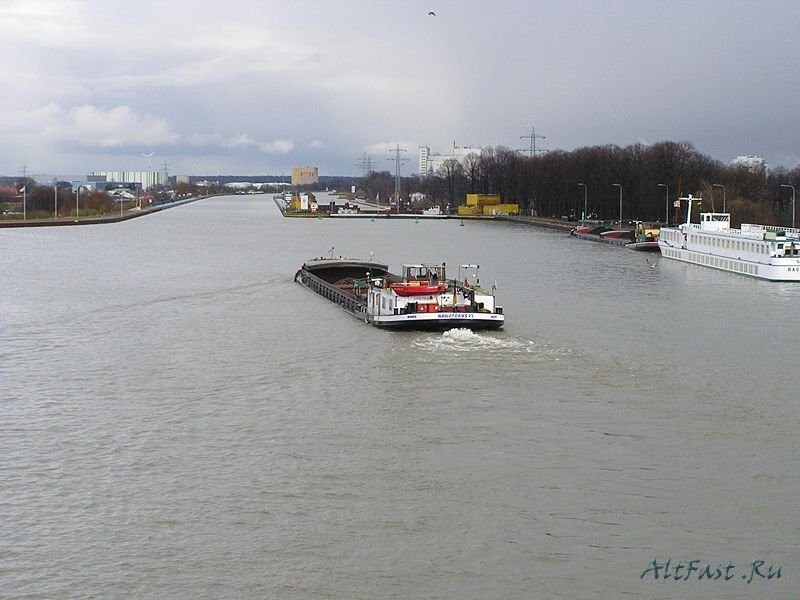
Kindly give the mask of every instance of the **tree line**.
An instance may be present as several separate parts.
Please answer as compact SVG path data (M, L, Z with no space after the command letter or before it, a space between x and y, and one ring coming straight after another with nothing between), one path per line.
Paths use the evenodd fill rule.
M448 159L433 176L421 179L412 177L402 179L402 196L423 191L433 204L445 209L464 204L467 193L500 193L503 202L519 204L524 214L551 217L581 218L585 214L608 220L619 218L620 188L622 193L623 219L673 223L685 219L685 204L678 209L674 205L676 200L689 194L702 198L701 211L730 212L734 223L749 222L791 226L792 210L792 191L780 185L800 186L800 165L792 169L752 170L745 166L726 165L698 152L690 142L663 141L651 145L635 144L624 147L613 145L585 147L570 151L554 151L531 157L503 147L483 149L481 155L469 155L463 163ZM394 190L394 178L387 172L368 174L361 186L370 197L388 198Z
M0 209L4 212L9 211L11 206L18 207L18 212L22 212L23 196L26 211L28 218L48 218L54 215L57 202L59 217L74 217L76 212L77 188L73 188L71 182L59 181L51 185L38 185L33 179L24 178L17 181L14 186L0 187ZM98 191L80 190L79 208L81 216L93 216L112 212L117 207L117 203L106 193Z
M0 218L12 219L22 218L23 206L23 187L24 191L24 209L28 219L52 218L57 212L57 217L75 217L78 209L81 217L101 216L119 211L119 202L105 191L81 188L78 196L78 188L66 181L57 181L52 184L40 185L30 178L22 178L9 185L0 187ZM200 186L189 183L181 183L174 187L177 197L188 196L200 196L208 194L224 193L228 190L218 183L208 186ZM140 200L144 203L166 201L165 192L147 192L142 195ZM134 205L136 201L129 201L123 205L129 207Z

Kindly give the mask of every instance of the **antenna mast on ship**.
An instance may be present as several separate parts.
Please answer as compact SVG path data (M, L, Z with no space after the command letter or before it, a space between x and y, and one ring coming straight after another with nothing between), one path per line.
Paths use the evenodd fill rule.
M687 209L687 213L686 224L691 224L691 208L693 200L701 204L702 198L694 198L691 193L687 197L678 198L680 199L678 200L687 201L688 204Z

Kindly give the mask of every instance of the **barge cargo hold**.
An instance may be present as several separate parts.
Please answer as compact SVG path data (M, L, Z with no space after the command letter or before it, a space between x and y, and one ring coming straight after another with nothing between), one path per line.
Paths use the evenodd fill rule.
M401 276L390 273L386 264L370 260L340 258L319 258L307 261L295 275L296 281L334 303L353 316L378 327L393 329L420 330L445 330L457 328L478 329L498 329L504 325L503 308L496 304L495 287L490 291L480 287L477 275L478 265L460 265L458 279L448 280L445 263L404 264Z

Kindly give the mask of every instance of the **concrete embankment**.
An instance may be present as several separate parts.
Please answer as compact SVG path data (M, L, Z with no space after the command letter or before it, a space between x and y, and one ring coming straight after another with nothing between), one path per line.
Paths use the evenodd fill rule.
M549 219L537 217L517 216L496 216L495 219L515 222L544 227L570 232L576 227L576 223L558 219ZM627 238L605 238L598 235L580 234L575 234L576 238L609 244L624 247L634 240Z
M543 227L566 231L570 231L575 228L576 224L562 219L554 219L538 217L526 216L496 215L493 219Z
M275 200L277 206L284 217L300 218L319 217L354 218L364 218L373 219L377 218L412 219L422 220L427 219L457 219L463 221L473 221L482 220L487 221L498 220L549 228L568 232L575 228L575 223L562 220L538 217L502 215L459 215L455 214L425 215L410 213L397 214L393 213L364 211L360 213L339 214L331 215L326 212L317 213L303 212L288 212L279 201Z
M153 206L139 210L129 210L121 214L112 214L96 217L82 217L78 219L71 217L61 217L57 219L35 219L4 221L0 221L0 228L37 227L65 226L105 224L125 221L159 212L171 208L183 205L210 197L208 196L201 196Z

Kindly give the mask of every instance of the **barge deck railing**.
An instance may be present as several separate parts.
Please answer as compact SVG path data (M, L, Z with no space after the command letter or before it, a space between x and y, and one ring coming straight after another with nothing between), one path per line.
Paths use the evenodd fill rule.
M317 276L302 269L295 274L295 282L299 279L301 283L313 291L351 312L356 313L361 313L365 312L366 306L366 302L350 293L342 290L336 286L323 280Z

